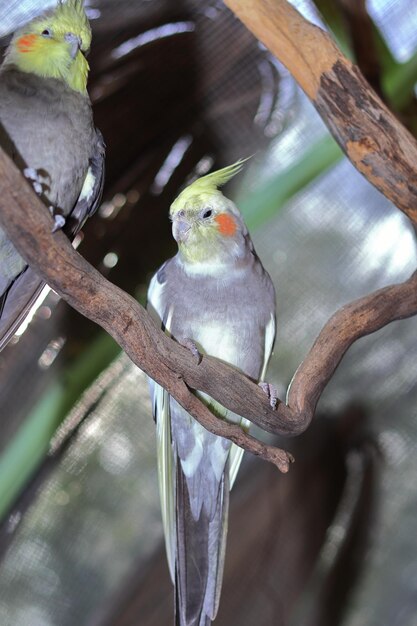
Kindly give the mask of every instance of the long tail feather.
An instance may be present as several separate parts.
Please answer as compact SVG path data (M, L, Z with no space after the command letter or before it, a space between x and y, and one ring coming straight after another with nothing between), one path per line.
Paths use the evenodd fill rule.
M28 267L17 277L0 299L0 351L6 346L8 342L15 333L37 299L45 284L39 277L39 276Z
M191 510L187 482L179 461L177 467L176 511L177 518L176 523L177 545L175 581L176 585L175 597L176 601L176 625L181 626L209 626L216 615L218 608L223 572L227 530L229 495L228 463L220 483L214 515L210 516L203 505L199 518L195 520Z

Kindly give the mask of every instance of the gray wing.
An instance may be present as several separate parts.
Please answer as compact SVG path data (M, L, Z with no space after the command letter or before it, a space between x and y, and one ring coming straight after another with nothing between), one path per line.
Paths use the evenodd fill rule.
M40 295L46 283L27 265L9 284L3 286L3 291L0 297L0 351L4 348L13 336ZM67 219L64 231L72 240L84 223L97 209L100 203L103 189L105 168L104 169L105 146L101 133L96 129L96 141L83 186L78 199Z
M170 410L170 397L164 388L151 379L148 379L153 413L156 424L158 474L159 489L167 559L172 580L175 584L175 547L176 543L175 504L175 470L176 462L173 451L172 444ZM169 334L172 314L168 311L163 296L164 289L163 274L166 263L152 279L148 291L148 301L147 308L157 325L163 327Z
M274 347L276 332L276 327L275 312L272 312L268 323L265 330L265 337L264 358L259 382L263 382L265 379L267 367ZM229 462L229 474L230 488L233 487L241 463L243 458L244 450L235 444L233 443L230 449ZM251 422L245 418L240 418L240 424L243 429L248 430L251 424Z
M73 221L75 231L71 234L75 234L81 229L87 218L91 217L96 211L101 201L103 190L105 174L105 144L101 132L96 128L96 142L92 157L90 159L89 165L82 189L76 204L70 214L70 226Z
M182 626L208 626L217 613L220 595L225 553L229 497L229 464L227 460L230 447L229 441L221 444L219 438L209 433L189 416L186 412L159 384L149 381L154 416L156 421L158 471L162 515L168 564L172 580L175 586L176 610L176 622ZM148 291L148 309L157 324L169 334L175 312L167 302L164 292L166 284L167 264L165 264L153 278ZM212 470L212 460L218 457L223 469L220 476Z

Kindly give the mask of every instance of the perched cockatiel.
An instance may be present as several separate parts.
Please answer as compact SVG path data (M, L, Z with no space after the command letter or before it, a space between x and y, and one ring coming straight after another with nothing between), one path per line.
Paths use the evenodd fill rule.
M95 211L100 200L104 174L104 145L101 134L94 128L91 105L86 88L89 67L84 54L90 47L91 31L81 0L68 0L29 23L14 34L0 69L0 143L29 180L54 215L56 227L64 226L65 233L72 237L81 227L86 218ZM25 263L0 228L0 349L7 343L40 292L44 284Z
M178 244L178 253L161 267L150 283L148 295L148 309L159 325L176 340L203 354L209 354L233 365L256 381L263 381L275 338L275 294L272 282L256 254L247 229L235 204L224 196L218 189L241 169L241 161L233 165L199 178L185 189L172 204L170 211L173 235ZM181 626L208 626L215 617L218 609L222 579L228 519L229 491L235 479L244 452L229 441L208 432L196 421L159 385L150 380L150 385L157 430L158 468L163 521L168 562L176 598L176 625ZM199 394L215 414L248 428L248 421L228 411L203 393Z

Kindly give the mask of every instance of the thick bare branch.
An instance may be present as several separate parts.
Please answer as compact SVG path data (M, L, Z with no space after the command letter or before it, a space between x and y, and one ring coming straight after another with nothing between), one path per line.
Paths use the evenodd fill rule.
M274 463L282 471L287 471L293 458L287 453L259 442L236 426L217 419L189 389L197 389L207 393L226 407L250 420L268 432L286 435L297 435L306 429L312 419L318 399L349 346L358 338L375 331L388 323L417 313L417 273L402 285L388 287L344 307L332 317L323 329L307 357L297 371L290 390L289 407L280 401L276 410L272 410L265 395L256 384L231 367L213 358L204 356L198 366L190 351L172 340L156 327L147 312L130 296L104 278L74 250L62 232L51 234L52 220L48 212L17 169L0 148L0 223L24 258L64 299L81 313L103 327L122 347L134 363L167 389L180 403L189 412L211 432L230 439L245 449Z
M341 147L358 170L417 225L417 143L371 89L356 66L343 56L329 35L303 18L300 13L285 0L225 0L225 2L255 35L286 66L314 104Z
M346 351L355 340L391 322L417 313L417 273L402 285L388 287L348 305L336 313L325 326L293 379L287 407L282 401L274 412L260 388L233 368L210 357L204 357L198 366L187 350L157 329L144 309L128 295L107 281L75 251L62 233L51 234L51 217L8 158L0 149L0 222L24 258L73 307L108 331L137 365L162 385L197 419L210 431L230 439L244 448L274 463L282 471L287 471L292 458L288 453L260 443L236 426L217 419L189 389L203 390L229 409L249 419L266 431L293 436L305 430L313 417L318 399ZM358 71L341 54L327 35L307 22L284 0L227 0L229 4L254 32L288 67L314 102L350 158L362 172L412 219L416 221L417 209L416 187L413 183L417 151L415 142L372 93Z
M188 350L174 341L157 328L148 314L133 298L108 281L76 252L62 232L52 233L52 220L47 210L6 154L0 148L0 224L28 263L67 301L82 314L102 326L122 347L134 363L167 389L180 403L189 412L209 430L232 440L243 448L272 462L282 471L287 471L292 458L289 454L258 442L239 427L217 419L209 410L188 388L200 389L220 401L227 407L259 424L267 424L268 430L290 434L295 426L291 426L291 417L285 404L281 404L277 411L273 411L266 396L259 387L232 367L209 357L204 357L198 366Z
M346 24L350 34L356 61L362 73L366 79L379 96L383 99L381 80L381 64L379 60L376 39L375 28L367 9L367 5L366 0L337 0L337 4L346 18Z
M358 339L382 328L392 321L406 318L417 314L417 270L407 281L401 284L386 287L346 305L340 309L331 317L322 330L304 361L298 369L291 384L288 396L288 403L295 415L303 415L308 424L311 421L318 401L323 391L349 347Z

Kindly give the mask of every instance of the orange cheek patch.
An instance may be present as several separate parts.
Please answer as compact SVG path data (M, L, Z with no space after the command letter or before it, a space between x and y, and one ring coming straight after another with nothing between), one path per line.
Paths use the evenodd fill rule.
M218 225L218 229L220 233L226 236L233 236L235 233L237 228L236 223L233 217L228 214L224 213L216 216L215 219Z
M18 39L17 44L18 48L21 53L26 53L32 51L37 42L38 38L39 37L35 34L31 34L29 35L25 35Z

